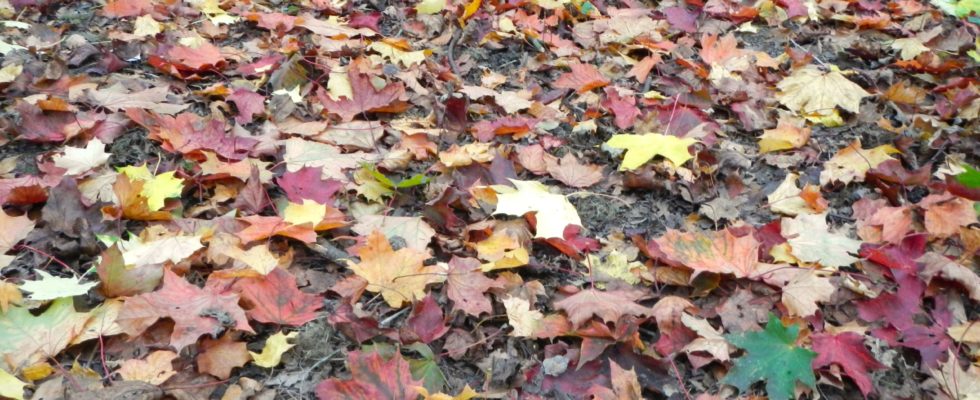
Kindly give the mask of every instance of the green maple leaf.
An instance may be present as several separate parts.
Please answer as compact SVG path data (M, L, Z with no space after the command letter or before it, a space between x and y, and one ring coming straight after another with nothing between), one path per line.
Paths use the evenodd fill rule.
M797 380L810 387L815 387L815 377L812 370L811 364L816 355L813 351L795 346L800 327L794 325L787 327L772 313L764 331L748 332L726 335L726 339L735 346L746 350L746 355L735 360L733 368L721 383L732 385L744 392L754 383L761 380L766 381L766 390L770 399L793 399L795 384Z

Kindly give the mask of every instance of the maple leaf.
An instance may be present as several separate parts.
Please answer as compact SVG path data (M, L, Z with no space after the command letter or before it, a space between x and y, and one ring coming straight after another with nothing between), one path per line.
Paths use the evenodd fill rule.
M485 294L490 288L502 288L502 284L487 277L481 270L481 265L478 260L471 258L462 258L455 256L448 262L449 268L447 276L447 297L453 301L453 310L461 310L470 315L477 317L483 313L492 313L492 304Z
M802 214L792 219L786 218L781 219L781 233L792 248L792 254L801 261L818 263L825 267L834 268L847 266L857 261L858 259L850 254L857 254L861 245L861 241L852 239L843 234L830 232L826 220L827 213L820 214Z
M318 89L316 95L327 112L340 116L343 121L347 122L364 113L384 108L390 105L405 94L405 86L401 83L389 83L379 90L371 82L371 78L358 72L354 66L349 66L348 71L348 78L352 91L352 97L343 97L339 100L332 99L322 88Z
M783 265L763 264L760 269L760 275L765 282L782 288L782 301L791 315L806 317L814 315L818 309L817 302L826 302L830 300L832 294L837 290L828 278L818 276L814 270L802 268L789 268Z
M442 282L445 278L444 271L438 266L424 266L423 261L428 258L426 254L410 248L404 248L394 251L387 239L380 231L376 231L367 237L367 241L360 253L361 259L359 263L349 262L349 268L368 282L367 291L379 293L391 307L400 308L406 303L425 297L425 287L431 283Z
M316 392L319 399L324 400L340 399L361 400L381 399L396 400L416 400L420 394L415 388L422 385L422 381L413 379L409 365L397 350L389 360L385 360L378 351L367 353L360 351L350 351L348 355L347 366L351 373L351 379L343 380L336 378L330 378L317 385Z
M24 387L28 384L21 381L4 369L0 369L0 397L4 397L16 400L23 400L24 392Z
M109 153L105 152L105 144L96 138L90 140L85 148L71 147L67 147L62 155L58 155L53 158L55 166L66 169L66 174L71 175L78 175L100 166L106 163L110 157Z
M768 129L764 130L763 135L759 137L759 144L760 152L764 153L799 148L805 145L810 140L811 130L809 127L804 127L789 118L783 118L779 120L776 129Z
M120 367L117 371L124 381L139 381L146 382L153 385L161 385L177 373L173 368L172 361L179 357L177 353L165 350L152 351L145 359L133 359L122 361Z
M249 352L253 360L255 365L265 368L274 368L280 364L282 355L296 345L288 343L288 340L296 338L300 332L294 332L287 334L278 332L269 336L266 341L261 353Z
M535 238L564 238L564 230L569 225L582 226L581 220L575 208L564 195L550 193L547 186L535 181L523 181L510 179L516 190L503 186L495 186L494 189L497 193L497 205L494 214L503 214L521 217L530 212L535 212L536 226Z
M444 335L449 331L449 327L446 325L445 316L442 309L432 296L430 294L414 305L410 316L407 321L407 326L418 338L423 343L428 344Z
M820 175L820 182L822 186L832 182L850 183L850 182L863 182L867 172L885 161L894 159L888 154L899 153L897 149L890 145L884 145L869 149L862 149L860 139L855 141L835 154L831 159L824 163L824 168Z
M300 138L291 138L284 141L285 149L283 160L286 164L288 171L295 172L305 167L317 168L321 170L321 176L325 179L337 179L345 182L349 180L344 170L355 168L362 164L376 161L376 156L359 152L342 154L337 146L304 140Z
M613 135L606 143L607 146L618 149L626 149L626 153L619 169L620 171L637 169L654 157L659 155L668 159L676 166L680 166L685 162L693 158L687 148L698 141L690 138L681 138L671 135L665 135L650 133L644 135L622 134Z
M475 137L482 142L487 142L499 135L512 135L513 138L519 139L530 133L538 123L538 119L530 118L522 116L516 116L511 115L491 120L483 120L473 124L471 129ZM474 153L471 149L467 149L469 153Z
M505 308L509 324L513 329L510 335L518 337L535 337L537 332L540 328L541 321L545 318L543 313L537 310L532 309L529 301L520 297L511 296L500 299Z
M201 71L217 67L225 62L220 49L204 39L201 39L190 46L180 45L169 48L166 52L166 56L169 62L173 64L178 70L187 71Z
M265 97L253 91L243 88L239 88L226 98L230 102L234 103L239 113L234 119L238 124L243 125L252 121L255 114L262 114L265 110Z
M221 332L227 325L236 329L252 333L253 331L246 320L245 313L238 305L239 296L235 294L214 292L210 289L202 289L191 284L168 269L164 271L163 286L155 292L124 298L125 304L118 317L117 322L127 334L134 337L141 334L161 318L169 318L175 322L170 344L174 348L179 350L197 341L199 337L206 334L215 335Z
M593 89L608 85L610 81L602 75L596 67L590 64L576 63L569 66L572 71L564 73L553 83L554 88L571 89L575 90L579 94L587 92Z
M960 197L954 197L947 194L937 194L928 196L920 201L918 205L925 208L924 222L927 231L934 236L941 238L949 237L959 233L960 227L969 225L978 221L977 212L974 208L974 202Z
M218 339L213 339L207 338L202 341L200 348L202 352L197 355L197 363L198 371L207 373L220 379L229 379L232 369L244 366L251 358L246 346L246 342L236 341L231 333L227 333Z
M390 240L397 237L405 240L406 246L421 251L425 251L428 247L432 239L436 235L436 231L420 217L407 217L376 215L365 215L358 218L358 223L351 227L352 230L360 235L368 235L375 231L380 231Z
M64 297L72 297L80 295L85 295L90 289L98 284L97 282L82 283L80 278L75 277L69 278L56 277L42 270L35 270L36 274L41 278L33 281L26 281L21 285L21 289L32 294L28 297L32 300L42 301L58 299Z
M766 391L770 399L795 399L794 390L798 381L809 387L814 388L816 384L811 365L816 355L813 351L795 346L800 327L796 325L784 326L775 315L771 315L764 331L758 332L748 332L726 335L726 339L733 345L746 350L746 355L735 360L733 367L720 383L736 386L741 391L746 391L755 381L766 380Z
M934 368L929 371L930 375L938 382L941 389L950 399L961 400L976 400L980 394L980 368L974 364L970 364L966 370L963 370L954 354L950 352L948 361L940 365L939 368Z
M0 281L0 313L6 313L9 309L11 305L20 305L23 299L19 286L10 282Z
M551 158L545 159L548 173L554 178L569 186L580 188L590 187L603 179L602 167L594 164L582 164L573 154L569 153L559 160Z
M600 317L605 322L616 323L623 315L644 316L652 315L652 309L633 303L643 297L631 292L619 291L605 292L592 289L587 289L554 303L555 307L566 312L574 326L579 327L585 322L591 319L593 315Z
M113 111L117 111L132 108L149 110L161 114L176 114L187 108L190 104L174 104L166 103L170 94L170 85L163 85L140 91L130 91L119 83L108 88L99 90L87 90L87 97L93 104Z
M303 167L293 171L288 171L278 178L276 178L276 183L285 193L289 202L300 203L305 199L312 200L322 204L333 204L333 197L336 192L342 188L342 182L332 179L322 179L323 168Z
M260 277L244 279L236 284L241 293L242 298L253 307L246 310L248 317L259 322L285 325L300 326L315 319L317 315L316 311L323 307L322 297L300 291L297 286L295 277L285 270L280 268L275 268L266 275Z
M176 171L171 171L156 175L150 173L145 164L138 167L130 166L119 168L119 172L124 174L132 180L139 180L143 181L140 196L146 198L147 209L151 212L160 211L164 206L165 200L169 198L180 197L183 189L183 179L175 177Z
M204 118L192 113L182 113L175 116L160 115L142 110L136 109L126 109L126 116L149 131L149 137L155 140L161 141L161 147L168 151L197 156L204 151L210 151L230 160L241 160L246 158L251 150L258 144L258 140L248 137L237 135L235 130L226 133L224 120L216 118Z
M752 276L757 267L759 242L750 234L737 236L729 229L718 231L694 232L682 232L670 229L661 237L654 240L661 250L669 259L681 264L698 272L710 272L723 274L730 273L740 278Z
M145 241L138 238L132 238L128 241L119 241L117 244L126 266L140 266L158 264L168 262L176 264L182 261L204 247L201 243L201 236L176 235Z
M627 129L633 126L637 117L642 114L636 106L636 99L632 94L626 95L621 95L618 89L614 87L608 87L605 89L606 97L601 104L615 115L614 122L618 129Z
M238 220L245 222L249 224L248 228L243 229L236 234L244 243L250 243L254 241L266 239L276 235L288 237L307 243L312 243L316 241L317 235L312 226L308 225L302 226L297 226L292 224L286 223L282 217L276 216L269 216L253 215L251 216L238 218Z
M780 91L776 96L781 103L791 110L804 114L821 114L825 115L834 112L836 106L852 113L858 113L861 100L872 95L861 87L846 78L842 72L834 67L828 72L823 71L817 66L809 65L797 70L791 75L780 81L776 86Z
M0 343L0 355L10 370L17 370L49 357L53 357L68 346L83 330L90 317L89 313L80 313L75 311L71 297L63 297L53 301L49 307L38 315L34 315L29 307L10 307L8 311L0 315L0 335L3 339Z
M814 369L826 367L832 364L840 365L845 373L852 378L866 398L869 393L874 393L874 389L869 372L877 370L886 369L886 366L878 362L871 353L864 345L864 336L850 331L835 335L825 334L819 334L811 336L813 349L817 355L812 364Z
M6 256L5 253L12 249L29 234L34 230L35 224L27 215L15 217L11 217L4 211L0 211L0 226L5 227L0 233L0 268L5 267L14 260L15 256Z

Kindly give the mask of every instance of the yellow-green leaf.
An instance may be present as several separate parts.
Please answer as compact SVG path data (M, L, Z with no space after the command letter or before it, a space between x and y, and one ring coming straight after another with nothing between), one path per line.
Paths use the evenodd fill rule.
M627 150L619 170L633 170L640 167L654 157L659 155L669 159L675 166L679 166L694 157L688 151L688 147L697 142L695 139L678 137L669 135L653 134L640 135L626 134L613 136L606 144L610 147Z
M281 331L272 335L267 339L264 347L261 353L250 352L255 365L266 368L272 368L279 365L283 354L295 345L288 343L288 340L296 338L299 333L293 332L285 336Z
M441 12L445 8L446 4L446 0L421 0L416 6L416 11L420 14L435 14Z
M22 400L23 398L24 387L26 383L21 381L3 369L0 369L0 397L9 398L17 400Z

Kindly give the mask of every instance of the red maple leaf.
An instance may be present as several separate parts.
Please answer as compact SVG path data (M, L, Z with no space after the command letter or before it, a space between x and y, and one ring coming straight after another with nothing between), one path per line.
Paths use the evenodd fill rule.
M840 365L844 372L853 379L864 396L875 391L868 372L886 368L883 364L879 363L864 345L864 336L853 332L846 332L837 335L823 334L817 334L812 337L813 349L818 354L812 365L814 369L822 368L834 364Z
M351 379L343 380L336 378L330 378L320 383L316 388L316 393L319 399L326 400L342 399L373 400L377 399L396 400L416 400L420 395L415 388L422 385L422 381L413 379L411 374L409 365L397 351L391 359L386 360L377 352L366 353L358 351L353 351L348 354L348 368L351 373Z
M238 282L236 286L240 291L242 298L253 307L247 310L248 317L259 322L283 325L300 326L318 317L316 311L323 307L321 296L305 293L298 289L295 277L285 270L277 268L266 275L254 278L249 278Z
M236 122L241 125L251 122L255 114L262 114L265 110L265 97L253 91L246 89L240 88L235 90L232 94L226 97L227 100L234 103L239 113L235 118Z
M532 130L538 121L537 119L517 116L508 116L491 121L485 120L479 122L473 125L471 129L477 139L483 142L487 142L493 139L497 135L504 135L511 134L516 139L523 137Z
M449 327L445 323L445 317L442 309L432 296L428 295L424 299L413 306L411 315L407 321L408 326L421 341L427 344L443 336L449 331Z
M621 96L618 90L613 87L606 87L605 92L607 97L603 101L601 105L614 114L615 118L614 121L617 127L621 129L626 129L632 127L637 117L641 115L640 111L636 106L636 99L632 96Z
M585 64L579 63L570 65L571 71L563 74L554 82L553 87L563 89L572 89L579 93L584 93L596 88L602 87L608 85L610 81L602 75L596 67L590 64Z
M333 196L342 186L342 182L331 179L322 179L322 168L304 167L294 172L286 172L275 181L285 193L287 197L291 202L298 203L302 203L304 199L313 200L321 204L333 204Z
M342 97L338 100L334 100L321 88L316 92L317 97L323 105L327 112L338 115L345 122L350 121L360 114L371 111L389 111L385 109L405 94L405 86L401 83L390 83L380 90L376 89L372 84L369 76L357 72L352 65L347 72L352 90L353 98Z
M217 292L207 288L203 289L193 285L168 269L164 273L162 288L154 292L126 298L116 321L127 334L136 338L161 318L168 318L174 321L174 325L170 345L179 351L188 345L195 343L201 335L217 335L229 325L239 330L254 333L248 323L244 312L238 305L239 298L238 294Z
M129 118L149 131L149 137L161 142L161 147L170 152L179 152L186 155L191 154L196 154L204 150L211 151L227 159L234 160L241 160L247 157L252 148L259 142L255 139L238 136L225 132L225 123L218 119L204 119L194 113L182 113L174 117L158 114L137 109L127 109L125 113Z
M480 262L473 258L463 258L454 256L449 263L449 270L447 276L447 295L453 302L453 310L460 310L472 316L478 316L483 313L492 313L492 304L484 293L491 288L503 288L502 284L487 277L480 268Z

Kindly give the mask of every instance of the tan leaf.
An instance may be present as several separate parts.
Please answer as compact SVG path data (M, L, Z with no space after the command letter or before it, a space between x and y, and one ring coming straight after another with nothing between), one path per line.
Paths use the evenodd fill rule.
M197 360L198 370L202 372L207 373L220 379L229 379L232 369L243 366L251 360L251 356L247 349L245 342L237 341L233 338L231 333L227 333L218 339L204 339L201 344L201 349L204 351L198 355Z
M834 69L828 72L822 71L818 66L809 65L796 71L791 75L780 81L777 86L780 91L776 96L781 103L791 110L804 114L830 114L837 106L852 113L857 113L862 99L871 95L860 86L849 80L838 70Z
M822 214L804 214L792 219L783 218L781 222L781 233L792 248L792 254L801 261L813 263L819 263L825 267L835 268L850 265L858 259L850 254L857 254L862 242L850 238L843 234L830 232L826 220L826 213Z
M565 311L576 328L591 319L594 314L606 322L614 323L621 317L625 315L642 316L652 315L652 309L635 303L640 297L633 293L621 291L605 292L592 289L587 289L579 292L554 304L557 309Z
M867 172L887 160L893 159L889 154L899 153L897 149L890 145L884 145L869 149L862 149L860 140L855 140L852 144L842 149L824 164L824 169L821 173L820 178L821 185L826 185L832 182L848 183L853 182L862 182Z
M359 263L350 263L349 268L368 282L367 290L371 292L380 293L390 307L398 308L417 299L425 298L425 289L428 284L441 282L445 280L445 272L440 266L424 266L423 261L429 257L426 253L407 247L394 251L384 234L379 231L375 231L367 237L366 243L360 253L361 259Z
M569 153L559 160L552 158L546 158L544 159L548 173L554 178L569 186L580 188L592 186L603 179L602 167L594 164L582 164L573 154Z
M830 279L819 276L814 270L805 268L794 268L777 264L765 264L760 268L761 278L767 283L782 288L782 301L792 316L808 317L814 314L818 309L817 303L829 301L836 288L830 283Z
M759 242L750 234L737 236L729 229L718 231L694 232L682 232L671 229L655 241L665 255L672 260L698 272L710 272L722 274L733 274L739 278L752 276L755 272L758 258Z
M141 381L149 383L153 385L160 385L176 374L172 365L172 361L178 357L177 353L170 351L163 350L150 353L144 360L134 359L123 361L117 373L126 381Z

